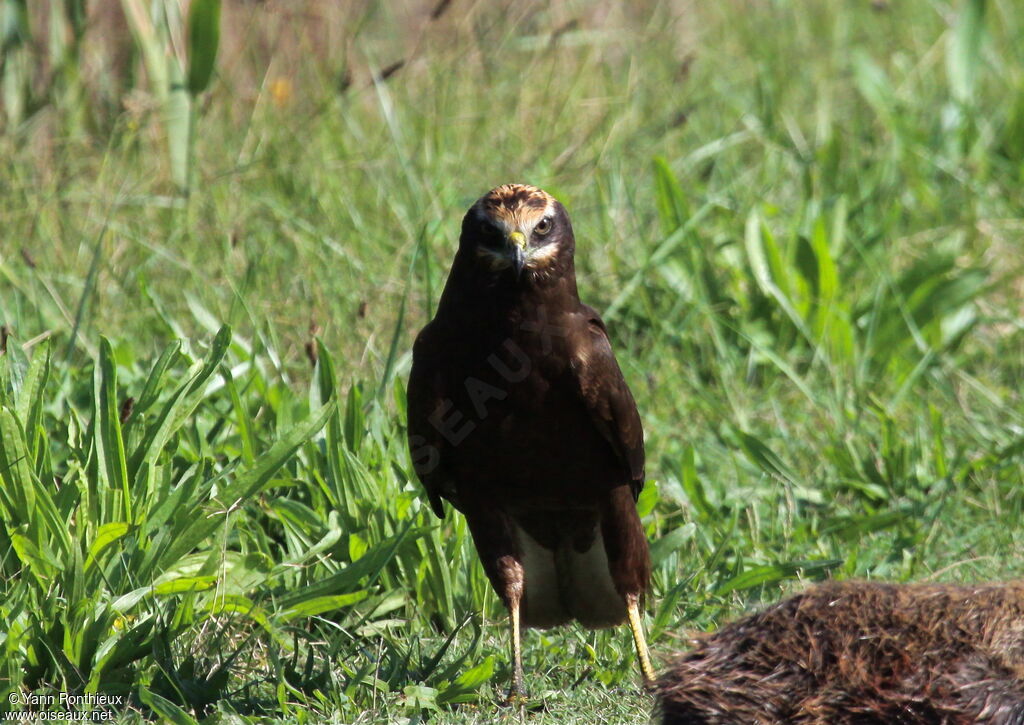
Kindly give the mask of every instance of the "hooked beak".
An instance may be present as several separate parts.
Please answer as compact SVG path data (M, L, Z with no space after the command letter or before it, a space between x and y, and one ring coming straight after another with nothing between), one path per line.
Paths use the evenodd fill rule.
M510 252L514 271L517 279L520 277L526 261L526 256L527 238L521 231L513 231L507 235L507 240L510 246Z

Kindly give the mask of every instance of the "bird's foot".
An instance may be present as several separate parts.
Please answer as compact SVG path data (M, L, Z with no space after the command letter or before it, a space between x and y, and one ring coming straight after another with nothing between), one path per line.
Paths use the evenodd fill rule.
M520 687L512 686L506 696L502 703L504 707L517 708L521 710L525 708L528 701L528 697L524 690Z

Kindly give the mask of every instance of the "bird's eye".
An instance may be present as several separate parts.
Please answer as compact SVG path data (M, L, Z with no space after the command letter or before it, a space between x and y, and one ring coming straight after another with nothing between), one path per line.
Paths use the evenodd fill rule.
M550 232L553 224L549 218L545 217L540 220L534 227L534 232L540 236L544 236Z

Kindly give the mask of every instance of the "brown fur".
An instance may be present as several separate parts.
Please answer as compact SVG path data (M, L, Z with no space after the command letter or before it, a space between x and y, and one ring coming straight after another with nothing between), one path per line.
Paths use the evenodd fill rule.
M968 725L1021 725L1024 721L1024 583L965 586L851 582L824 584L695 639L695 648L677 658L657 684L664 725Z

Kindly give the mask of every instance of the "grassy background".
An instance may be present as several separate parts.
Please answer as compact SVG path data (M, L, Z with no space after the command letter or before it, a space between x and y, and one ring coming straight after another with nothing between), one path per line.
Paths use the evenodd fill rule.
M656 567L648 620L653 648L662 656L683 645L686 630L704 629L823 576L956 581L1020 576L1023 428L1020 244L1024 214L1024 23L1013 1L692 2L432 3L223 2L218 65L208 87L188 94L153 81L196 65L187 16L174 0L108 2L78 17L70 4L10 2L4 6L0 275L0 512L0 688L7 693L102 692L124 695L123 717L234 722L259 716L306 722L491 722L508 672L503 617L458 516L438 523L421 500L404 445L404 385L412 336L429 318L451 260L463 210L486 189L511 179L542 185L566 203L576 226L581 295L604 313L646 425L650 482L640 503ZM646 722L651 704L638 693L628 632L530 631L524 648L535 722ZM152 38L124 19L140 7L155 18Z

